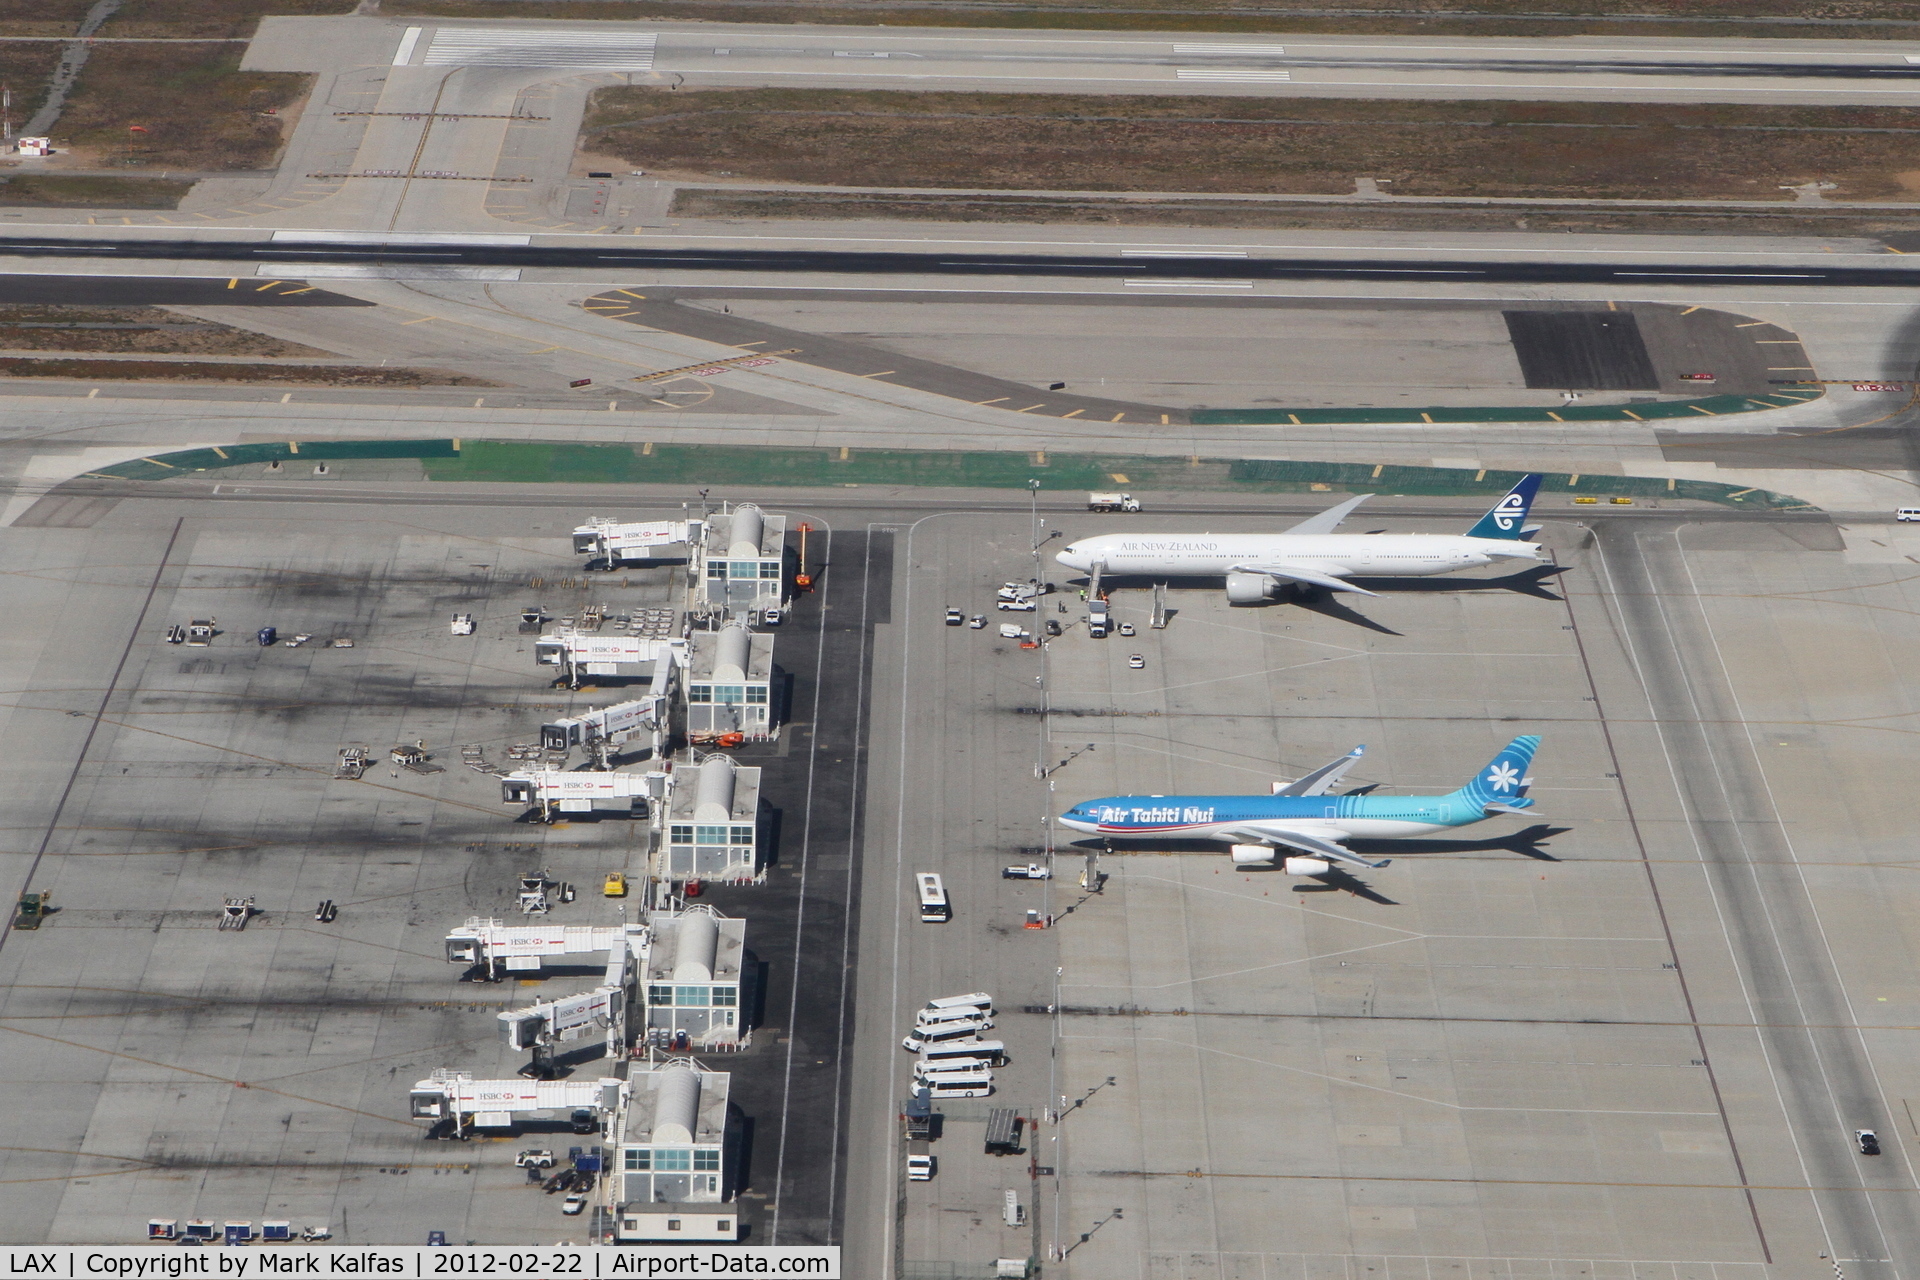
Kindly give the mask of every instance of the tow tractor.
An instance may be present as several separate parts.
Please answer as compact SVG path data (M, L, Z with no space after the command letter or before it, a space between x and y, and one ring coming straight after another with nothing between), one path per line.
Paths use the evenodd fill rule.
M455 636L467 636L475 633L475 623L471 613L457 613L452 615L450 626L451 634Z

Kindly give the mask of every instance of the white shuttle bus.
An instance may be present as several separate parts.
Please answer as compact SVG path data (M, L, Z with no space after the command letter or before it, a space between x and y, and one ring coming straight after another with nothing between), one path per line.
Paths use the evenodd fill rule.
M951 910L941 876L935 873L916 873L920 907L920 919L924 922L945 922L951 917Z
M936 1076L927 1078L922 1082L933 1100L987 1097L994 1091L990 1079L983 1082L970 1079L964 1080L947 1080Z
M976 1040L980 1032L992 1027L992 1021L977 1019L924 1028L918 1027L901 1042L903 1048L911 1052L918 1053L932 1046L959 1040Z
M979 1009L989 1016L993 1013L993 1000L991 994L984 992L973 992L968 994L937 998L927 1003L923 1008L921 1016L932 1015L943 1011L967 1008Z
M923 1064L934 1064L969 1059L979 1059L997 1067L1006 1062L1004 1044L996 1040L959 1039L929 1046L921 1052L919 1061Z

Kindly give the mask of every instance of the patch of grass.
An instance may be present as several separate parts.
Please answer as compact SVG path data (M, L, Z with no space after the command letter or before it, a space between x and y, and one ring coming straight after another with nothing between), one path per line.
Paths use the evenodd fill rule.
M131 136L136 160L143 166L196 170L235 170L271 166L283 141L281 113L304 98L314 77L302 74L239 72L243 45L140 45L96 45L54 132L56 144L88 149L104 162L126 157ZM148 132L129 134L135 124Z
M1167 97L771 89L678 91L616 86L595 92L582 135L583 150L674 177L709 179L719 176L839 186L1275 194L1347 194L1362 175L1390 182L1393 194L1507 197L1786 199L1780 187L1818 180L1836 183L1835 199L1898 199L1920 190L1920 110L1904 108Z
M487 380L438 370L395 367L269 365L71 358L25 356L0 358L0 377L100 381L216 382L267 385L351 387L493 387L501 385Z
M883 0L873 3L822 4L813 0L387 0L382 12L482 19L519 18L732 22L743 23L1022 29L1071 29L1231 33L1447 34L1494 37L1653 36L1901 39L1920 31L1920 5L1908 0L1841 0L1809 5L1795 0L1712 0L1684 5L1676 0L1481 0L1444 5L1428 0L1187 0Z
M102 36L243 37L252 35L261 17L342 14L354 12L354 0L127 0L102 30Z
M138 178L63 176L56 173L20 174L0 169L0 207L152 209L173 209L191 188L192 183Z
M1643 208L1445 206L1377 203L1323 204L1059 197L907 195L768 190L722 190L691 188L676 192L670 215L679 218L924 220L928 221L1288 229L1503 231L1507 230L1853 237L1894 237L1889 242L1906 252L1920 244L1913 216L1896 210L1880 215L1794 203L1775 209L1707 209L1679 206Z

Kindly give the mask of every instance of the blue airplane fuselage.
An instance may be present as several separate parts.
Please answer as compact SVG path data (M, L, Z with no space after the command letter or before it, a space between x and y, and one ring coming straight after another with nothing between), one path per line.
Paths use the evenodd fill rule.
M1337 828L1346 835L1363 838L1391 838L1418 835L1480 821L1486 816L1481 807L1456 794L1441 796L1262 796L1254 795L1110 796L1078 804L1061 816L1063 826L1096 835L1123 837L1175 836L1193 839L1226 838L1252 823L1273 822Z

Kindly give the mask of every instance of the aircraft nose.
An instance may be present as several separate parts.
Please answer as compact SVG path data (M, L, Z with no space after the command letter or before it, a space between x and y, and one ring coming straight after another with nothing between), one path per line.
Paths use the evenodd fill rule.
M1057 562L1067 567L1080 568L1079 558L1076 549L1071 546L1056 554L1055 558Z

